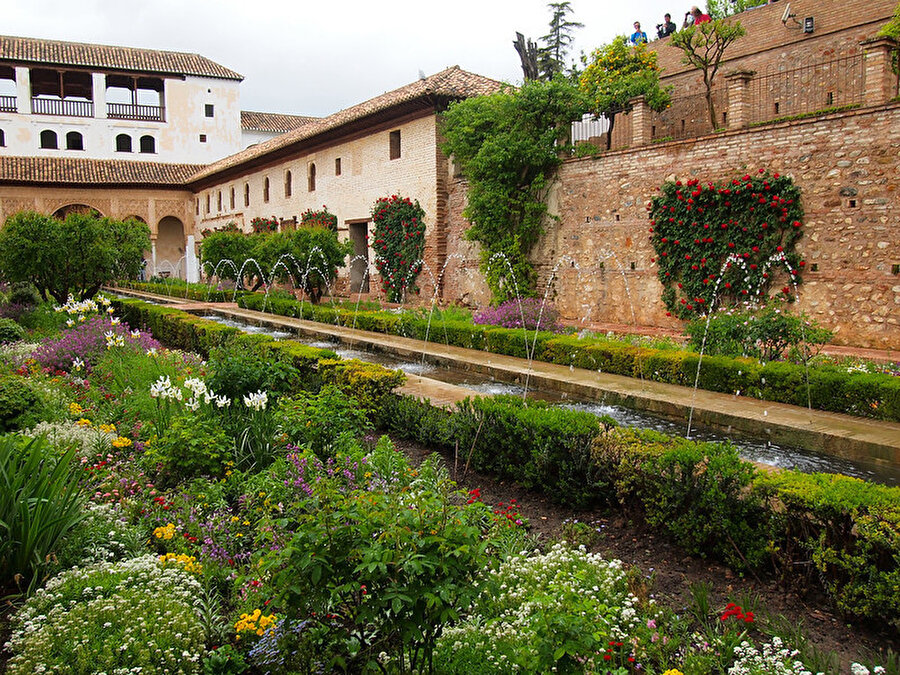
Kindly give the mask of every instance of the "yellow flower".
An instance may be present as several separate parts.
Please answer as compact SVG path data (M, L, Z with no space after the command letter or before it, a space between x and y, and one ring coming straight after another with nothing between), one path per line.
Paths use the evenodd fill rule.
M661 675L683 675L683 673L677 669L670 669L666 671Z
M171 540L173 538L175 531L175 527L173 523L169 523L163 527L157 527L154 531L154 535L159 539Z
M74 416L80 416L85 411L77 402L72 402L69 406L69 413Z
M158 557L163 566L170 563L181 566L185 571L199 574L202 573L202 565L196 562L196 558L193 556L188 556L184 554L167 553Z
M125 437L120 436L112 441L112 445L117 448L126 448L132 446L132 441Z
M109 424L99 424L99 430L104 433L116 433L116 429L115 425Z
M88 419L84 418L80 418L76 423L77 426L88 427L92 426L92 422Z

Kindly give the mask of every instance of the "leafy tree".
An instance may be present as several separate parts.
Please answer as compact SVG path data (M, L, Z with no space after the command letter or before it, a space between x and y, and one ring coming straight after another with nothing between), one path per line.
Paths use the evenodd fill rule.
M544 200L550 187L553 175L567 149L571 120L580 118L586 109L586 101L578 89L562 76L556 76L552 81L528 81L519 90L507 89L497 94L471 98L452 104L443 116L444 153L452 156L469 182L468 204L463 215L472 223L465 236L482 245L481 267L496 303L516 297L516 287L523 296L535 293L536 274L527 257L541 233L547 210ZM508 277L509 268L501 260L501 255L506 257L516 279L515 285Z
M312 302L318 303L328 287L332 285L337 277L338 268L344 266L346 258L352 251L352 243L348 241L343 243L338 240L337 233L328 227L302 227L295 230L268 236L274 239L279 237L285 240L284 251L291 255L285 261L290 261L291 277L294 286L303 290ZM280 277L284 268L280 268L276 273ZM261 255L264 260L269 260L268 255ZM276 261L272 260L273 267Z
M143 253L150 248L150 231L145 224L134 221L121 222L87 213L71 212L63 221L33 212L20 212L7 219L5 227L0 232L0 271L9 282L25 281L33 283L46 301L50 295L59 303L64 303L71 292L83 299L94 296L102 285L122 275L135 277L140 269Z
M727 17L744 11L751 8L766 5L769 0L707 0L706 6L708 14L712 17L717 19Z
M739 21L729 22L719 19L686 28L673 34L669 46L681 49L683 53L683 63L694 66L702 72L709 118L712 130L717 127L712 91L713 84L725 51L731 44L744 35L745 31Z
M238 280L239 270L249 271L243 265L254 255L255 239L238 230L211 231L201 242L201 258L204 268L211 275L214 271L220 279L227 279L238 282L243 286L244 278ZM264 283L258 274L258 269L250 264L249 273L256 276L251 281L252 290L256 290ZM232 265L224 261L231 261Z
M647 104L653 110L661 110L670 102L669 93L659 85L660 68L657 63L657 55L644 44L629 46L623 35L606 45L594 50L589 63L580 78L580 87L589 99L591 111L597 115L604 115L609 121L607 136L607 149L611 148L611 140L617 114L629 111L630 101L639 96L644 96Z
M896 6L893 17L880 29L878 35L882 37L888 37L892 38L896 41L900 41L900 3ZM894 72L900 72L900 67L898 67L898 50L895 49L893 53L893 64Z
M558 74L562 74L565 67L564 60L570 46L574 39L572 34L575 28L583 28L583 24L568 20L567 15L573 11L569 1L549 3L547 7L551 10L551 17L548 34L540 38L544 43L538 54L540 71L543 77L549 80Z

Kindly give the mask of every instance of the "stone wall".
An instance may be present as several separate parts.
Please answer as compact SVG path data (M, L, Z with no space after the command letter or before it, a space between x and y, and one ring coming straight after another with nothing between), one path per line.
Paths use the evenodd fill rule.
M894 103L867 109L607 153L600 157L569 160L561 167L550 211L559 215L561 222L550 225L533 256L538 265L541 290L550 287L560 311L569 320L677 328L680 323L666 315L649 241L647 203L666 179L720 180L765 168L792 176L802 190L806 232L798 247L807 264L797 307L836 332L835 343L900 350L900 238L900 104ZM460 236L467 226L460 215L465 203L465 184L457 180L450 188L448 253L452 256L447 268L457 270L445 284L444 300L481 305L490 297L478 271L478 249Z

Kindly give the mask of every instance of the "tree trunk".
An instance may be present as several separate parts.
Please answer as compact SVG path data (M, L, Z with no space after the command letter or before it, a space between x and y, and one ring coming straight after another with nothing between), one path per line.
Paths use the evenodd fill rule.
M612 135L614 127L616 116L616 112L608 115L609 123L609 127L606 134L606 150L611 150Z

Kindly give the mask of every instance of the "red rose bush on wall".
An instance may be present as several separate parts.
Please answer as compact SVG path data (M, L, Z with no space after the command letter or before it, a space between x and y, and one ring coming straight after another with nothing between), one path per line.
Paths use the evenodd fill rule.
M393 195L388 198L379 198L372 209L372 217L375 227L373 244L376 255L375 265L382 278L382 290L391 302L402 302L406 293L410 292L419 293L415 280L422 268L425 243L425 213L417 201L413 202L408 198Z
M665 288L662 299L671 313L685 320L709 313L716 306L751 300L765 302L774 280L782 280L778 293L784 299L791 300L804 263L793 249L802 234L803 211L800 204L800 191L791 178L762 171L755 175L747 175L720 183L701 183L699 179L666 182L650 203L651 238L657 257L659 279Z

